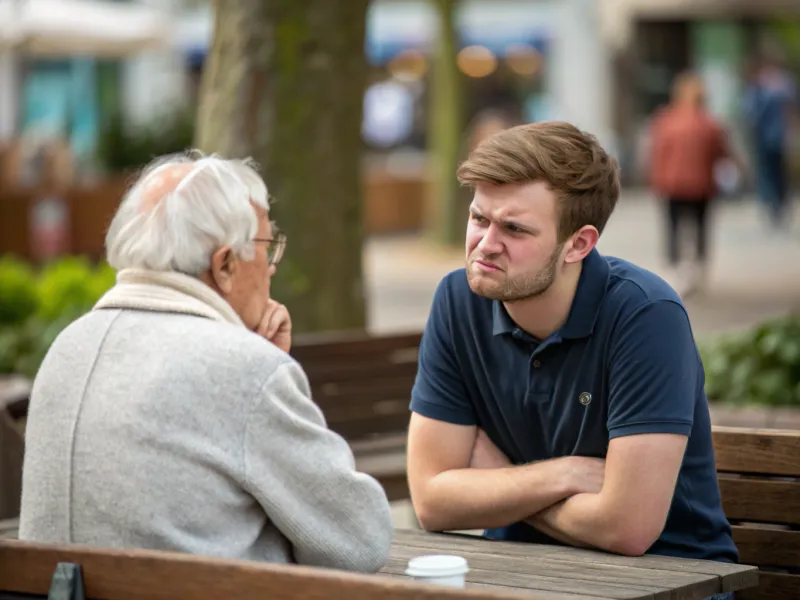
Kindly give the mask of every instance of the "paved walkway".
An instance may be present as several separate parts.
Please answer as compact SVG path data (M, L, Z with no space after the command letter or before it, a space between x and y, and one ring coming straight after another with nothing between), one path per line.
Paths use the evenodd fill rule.
M745 327L764 318L800 307L800 202L796 202L798 219L790 232L778 235L767 228L760 208L751 197L741 201L720 203L713 214L714 224L710 249L712 260L708 289L703 295L690 299L687 304L695 330L699 335ZM376 238L368 242L365 255L365 266L369 297L369 328L376 332L418 330L424 326L435 287L444 274L463 265L463 250L437 248L416 234L392 237ZM642 192L629 192L624 194L599 243L602 252L627 259L664 276L668 273L662 257L664 245L662 215L663 206Z

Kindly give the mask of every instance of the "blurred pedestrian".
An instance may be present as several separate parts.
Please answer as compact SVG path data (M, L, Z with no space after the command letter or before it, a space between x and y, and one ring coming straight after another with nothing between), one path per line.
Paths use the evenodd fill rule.
M758 195L768 211L773 227L779 229L790 224L787 218L788 200L788 133L791 129L791 115L798 102L797 85L776 61L768 60L752 67L748 75L748 82L743 101L743 111L749 125L754 145Z
M657 113L651 126L650 182L655 192L665 200L666 250L676 290L682 295L688 295L698 290L707 278L709 226L709 206L718 192L714 167L724 158L732 159L743 172L744 164L731 149L724 128L706 109L706 96L704 83L697 73L686 72L679 75L674 82L671 102ZM694 227L694 259L684 260L681 249L686 224Z

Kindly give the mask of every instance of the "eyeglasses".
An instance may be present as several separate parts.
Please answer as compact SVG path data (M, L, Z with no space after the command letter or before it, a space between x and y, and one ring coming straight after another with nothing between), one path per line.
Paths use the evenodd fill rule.
M277 265L282 259L286 244L286 235L282 232L276 232L273 238L255 238L253 242L260 242L268 244L267 249L267 259L269 265Z

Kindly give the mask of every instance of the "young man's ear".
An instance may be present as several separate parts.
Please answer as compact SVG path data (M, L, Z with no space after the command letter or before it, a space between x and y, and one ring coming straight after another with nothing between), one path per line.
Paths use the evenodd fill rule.
M210 272L213 281L218 289L225 294L230 293L232 289L232 278L237 268L237 263L235 255L230 246L223 246L214 253L211 258Z
M599 232L595 227L588 225L583 227L574 234L571 239L571 244L565 255L565 262L570 263L575 263L579 262L585 258L597 244L599 237Z

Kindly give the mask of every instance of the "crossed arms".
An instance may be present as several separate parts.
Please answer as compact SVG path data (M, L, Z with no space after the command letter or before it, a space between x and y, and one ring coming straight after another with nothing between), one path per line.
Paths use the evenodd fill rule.
M576 546L589 546L626 555L642 555L658 539L665 525L693 421L696 398L703 383L702 368L684 307L670 300L657 300L633 309L614 332L609 351L607 426L610 440L605 460L572 456L514 466L477 427L478 420L455 355L446 312L448 299L444 293L433 301L436 318L429 320L420 350L419 372L412 397L413 414L409 428L407 469L412 501L421 525L428 530L477 529L503 527L523 520L554 538Z
M487 437L474 426L455 425L413 414L409 433L408 473L413 504L421 524L426 530L446 530L502 527L522 520L560 541L577 546L590 546L625 555L641 555L656 541L664 527L686 444L686 436L671 434L648 434L619 437L611 440L606 460L570 456L513 467Z

